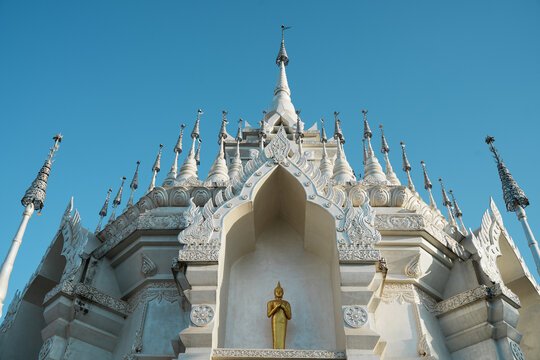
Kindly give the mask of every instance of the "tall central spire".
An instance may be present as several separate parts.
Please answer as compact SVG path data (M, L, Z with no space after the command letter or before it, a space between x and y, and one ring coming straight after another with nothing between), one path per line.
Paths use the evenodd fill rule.
M291 28L283 25L281 26L282 34L282 39L279 52L276 58L276 63L279 68L279 72L277 82L274 91L274 97L272 102L264 119L271 127L282 123L286 126L293 126L296 122L295 109L290 99L291 91L289 87L285 69L289 62L289 58L286 51L284 41L284 31Z

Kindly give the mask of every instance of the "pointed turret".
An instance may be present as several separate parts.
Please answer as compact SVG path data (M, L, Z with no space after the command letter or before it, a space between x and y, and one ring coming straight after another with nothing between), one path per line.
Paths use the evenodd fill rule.
M502 185L504 199L507 210L514 212L519 205L524 208L529 205L529 201L524 192L520 188L517 183L513 178L493 144L495 140L493 137L488 136L485 140L493 154L497 164L497 168Z
M196 152L195 147L196 143L199 138L199 128L200 116L204 113L198 108L197 116L195 124L191 133L192 143L190 150L177 176L177 181L183 181L187 180L191 178L197 178L197 169Z
M96 228L95 232L96 234L101 231L101 227L104 217L106 217L109 203L110 196L112 191L112 189L108 189L106 199L100 211L99 212L100 219Z
M424 188L428 191L429 195L430 203L430 207L434 209L437 209L437 207L434 199L432 195L432 184L428 176L425 163L421 160L422 169L423 167L424 184Z
M528 223L526 212L524 208L530 204L524 192L519 187L517 183L514 179L505 165L497 150L493 145L495 139L488 135L484 141L489 145L489 149L493 152L495 159L497 163L497 167L502 185L504 199L507 211L515 212L518 219L522 225L528 244L533 256L538 273L540 274L540 249L532 231Z
M274 98L268 110L268 114L266 115L264 120L272 127L279 124L279 119L286 126L292 126L296 120L295 115L295 110L290 98L291 92L288 83L285 68L289 62L289 58L286 52L284 42L284 31L290 28L282 25L282 39L280 49L276 59L276 63L279 68L278 78L274 92Z
M321 118L321 122L320 141L321 141L323 150L322 151L322 156L319 169L320 169L321 173L327 177L327 178L331 178L333 174L333 166L332 161L328 156L326 147L327 139L324 126L324 119Z
M390 162L388 154L390 150L390 149L385 138L383 129L383 125L380 125L381 133L381 151L384 155L385 159L385 167L386 177L390 184L395 185L401 185L399 180L394 172Z
M448 219L450 224L456 226L457 226L457 224L452 211L452 204L449 199L447 195L441 178L439 178L440 185L441 185L442 196L443 206L447 207L448 215Z
M131 192L126 208L132 206L133 204L133 199L135 190L138 188L138 173L140 162L141 161L137 161L136 169L131 182L130 184Z
M264 150L264 142L267 136L266 130L265 127L265 122L263 118L259 123L260 127L258 132L259 144L259 149L260 151Z
M403 165L403 171L406 172L407 176L408 184L409 189L413 192L416 192L410 173L411 169L412 169L407 157L405 150L405 145L402 141L400 144L402 149Z
M160 166L161 154L163 146L163 144L160 144L158 154L152 168L153 176L150 184L148 188L147 193L151 192L154 189L156 180L157 174L160 170Z
M367 154L367 158L365 162L363 182L370 184L374 183L377 184L386 184L389 182L380 165L374 153L371 143L371 138L373 135L369 126L367 119L367 110L362 110L364 126L364 139L366 140Z
M232 160L229 169L229 178L232 179L236 176L241 172L243 167L240 155L240 143L243 139L242 134L242 119L238 119L238 129L237 134L235 139L236 141L236 151L235 155Z
M173 150L175 154L174 160L170 170L166 177L165 182L170 181L176 179L178 168L178 159L179 155L182 151L182 146L183 134L185 126L186 125L182 123L180 133L176 144Z
M454 196L453 190L450 189L449 192L451 196L453 204L454 212L456 218L458 219L462 233L466 236L468 235L468 232L462 220L462 215L463 215L458 205Z
M334 112L336 125L335 129L334 138L336 138L337 146L337 151L336 158L334 163L333 174L332 179L339 183L343 183L357 180L347 160L344 152L343 145L345 141L339 125L340 121L337 117L338 112Z
M35 211L41 212L44 205L48 180L50 173L52 164L52 160L61 143L63 136L59 133L52 138L56 142L49 150L48 157L32 183L25 193L21 200L21 204L26 207L32 202Z
M334 135L333 138L340 141L338 142L345 143L345 139L341 128L340 123L341 120L338 118L339 112L335 111L334 113L335 123Z
M118 191L116 196L113 201L113 206L112 213L110 217L108 222L109 224L111 223L115 220L115 216L117 207L121 204L121 200L123 191L124 180L125 182L126 176L122 177L121 185Z
M221 128L220 132L218 136L219 149L218 154L208 174L207 181L215 182L218 183L225 182L229 180L227 164L226 164L224 148L224 139L227 137L226 126L229 123L226 119L227 111L223 110L223 116Z

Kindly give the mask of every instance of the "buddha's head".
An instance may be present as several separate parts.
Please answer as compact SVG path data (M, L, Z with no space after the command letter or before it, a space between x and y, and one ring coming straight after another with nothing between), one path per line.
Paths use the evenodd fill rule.
M283 297L284 291L282 287L281 289L280 282L278 282L277 286L274 290L274 294L276 298L277 299L281 299Z

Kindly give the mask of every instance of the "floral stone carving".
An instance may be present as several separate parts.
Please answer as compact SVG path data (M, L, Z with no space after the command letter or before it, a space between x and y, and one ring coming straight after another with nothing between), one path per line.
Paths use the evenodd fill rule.
M214 315L214 311L212 307L203 303L202 305L197 305L192 308L190 315L190 319L193 324L199 327L207 326L213 319Z
M347 306L343 308L343 317L346 324L353 328L358 328L362 326L367 322L368 318L368 314L366 310L362 307L357 305Z

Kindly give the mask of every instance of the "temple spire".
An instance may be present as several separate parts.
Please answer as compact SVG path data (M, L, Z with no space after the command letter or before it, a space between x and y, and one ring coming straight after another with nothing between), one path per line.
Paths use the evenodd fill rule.
M378 184L376 183L388 184L389 182L386 176L382 170L382 168L374 154L374 152L371 143L371 138L373 135L369 126L367 119L367 110L362 110L364 126L364 138L366 142L367 150L367 158L365 162L364 176L362 181L372 184L373 183Z
M228 171L225 158L224 145L224 139L227 137L226 126L228 123L227 118L226 120L227 111L223 110L222 113L223 115L221 127L218 137L219 149L218 154L208 174L207 181L215 182L219 183L221 182L225 182L229 180Z
M161 151L162 153L163 144L160 144L158 154L154 163L153 168L152 166L153 176L151 182L147 191L147 193L151 192L154 189L157 175L160 171Z
M456 218L458 219L462 233L466 236L468 235L468 232L462 220L462 215L463 215L458 205L454 196L453 190L450 189L449 192L451 196L453 204L454 212Z
M403 171L406 172L407 176L408 184L409 189L413 192L416 192L410 173L411 169L412 169L407 157L405 150L405 145L402 141L400 144L402 149L403 165Z
M44 164L38 173L36 177L30 186L26 191L21 201L21 204L26 207L31 203L33 204L33 209L41 212L44 205L48 180L50 173L54 155L60 146L63 136L59 133L53 137L54 145L49 150L48 156Z
M449 199L447 195L441 178L439 178L439 181L441 185L443 204L447 209L448 213L448 219L451 225L457 226L457 224L455 219L451 208L452 204Z
M203 113L201 109L198 109L197 116L195 124L191 133L192 143L188 154L177 176L177 181L183 181L187 180L191 178L197 178L197 169L196 152L195 147L196 143L199 138L199 127L200 117Z
M118 191L116 196L113 201L113 208L112 213L110 217L108 222L109 224L111 223L115 220L115 216L117 207L121 204L121 200L123 191L124 182L126 178L125 176L123 177L122 178L121 185Z
M384 155L385 159L385 167L386 177L390 184L395 185L401 185L399 180L394 172L390 162L388 154L390 150L385 137L384 134L383 125L380 125L381 135L381 151Z
M504 199L507 211L515 212L518 219L521 223L536 265L538 273L540 274L540 249L527 220L527 216L524 208L530 204L524 192L519 187L517 183L513 178L499 154L497 149L493 146L495 139L488 135L485 140L493 154L495 158L499 175L502 185Z
M339 140L339 142L344 143L345 141L345 139L340 124L341 120L338 118L339 112L335 111L334 112L335 127L334 132L334 139Z
M108 189L106 199L100 211L99 212L100 219L96 228L95 232L96 234L101 231L101 227L104 217L106 217L109 203L110 196L112 191L112 189Z
M10 277L18 251L20 247L28 222L35 210L41 211L43 207L46 193L47 183L51 168L53 158L60 145L62 138L62 134L57 134L52 138L55 142L53 146L50 150L47 159L33 182L26 192L21 201L22 204L25 208L22 215L22 219L16 234L12 241L9 251L1 267L0 274L0 318L2 315L2 311L3 305L7 292Z
M138 173L139 169L140 161L137 161L136 169L131 182L130 184L131 192L126 208L132 206L133 204L134 193L135 191L138 187Z
M232 160L229 168L229 172L228 174L230 179L232 179L236 176L241 172L243 167L240 155L240 143L243 139L242 134L242 125L243 119L239 119L238 122L238 129L235 140L236 140L236 151L235 155Z
M173 180L176 178L178 169L178 159L179 155L182 151L183 131L184 133L185 124L182 124L181 127L180 133L176 144L173 150L175 154L175 157L173 163L169 172L166 177L165 181L169 180Z
M326 146L327 142L327 138L324 126L324 119L320 118L321 123L320 140L322 144L322 156L319 168L322 174L326 176L327 178L331 178L333 174L333 169L332 160L328 156Z
M437 209L437 207L434 199L432 195L432 184L428 176L425 163L421 160L422 169L423 167L424 184L424 188L428 191L429 195L430 203L430 207L434 209Z
M274 97L267 114L264 119L272 127L281 123L285 126L292 126L296 120L294 107L291 101L291 92L289 87L285 69L289 62L289 58L286 53L284 41L284 31L291 28L283 26L281 27L282 33L282 39L279 52L276 58L276 63L279 68L278 78L274 92Z
M356 180L354 173L347 160L344 152L343 145L345 141L340 126L340 119L336 118L339 112L334 112L335 118L335 130L334 137L337 141L337 151L336 158L334 163L333 174L332 179L339 183L343 183Z

